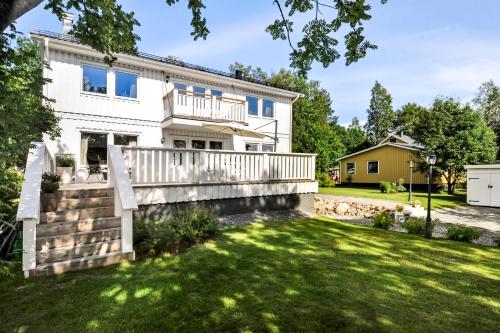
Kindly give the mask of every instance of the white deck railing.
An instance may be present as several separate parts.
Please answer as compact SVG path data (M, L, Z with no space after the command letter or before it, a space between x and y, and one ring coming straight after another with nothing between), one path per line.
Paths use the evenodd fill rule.
M182 183L187 184L210 183L245 182L273 181L282 180L314 180L315 174L315 154L275 153L246 152L161 148L137 147L123 147L125 162L129 170L132 184L157 184Z
M165 111L165 117L176 115L187 116L206 119L223 120L230 122L246 122L246 101L207 94L196 94L192 92L178 89L174 89L164 97Z
M53 172L55 168L55 162L44 143L35 142L29 151L28 155L20 199L16 219L23 222L23 248L22 265L25 276L29 277L29 271L36 268L36 226L40 220L40 196L42 176L44 172Z

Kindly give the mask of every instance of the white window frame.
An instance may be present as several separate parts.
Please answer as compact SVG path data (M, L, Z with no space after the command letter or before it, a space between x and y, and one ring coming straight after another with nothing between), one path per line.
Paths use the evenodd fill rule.
M245 103L248 104L247 97L257 98L257 115L253 115L249 114L249 109L247 104L247 111L246 109L247 117L261 119L262 109L261 101L260 97L255 95L249 94L245 94Z
M140 79L141 75L140 72L128 70L129 69L123 69L119 67L113 69L113 96L115 99L119 99L133 101L138 101L140 98ZM136 90L137 88L137 96L136 98L116 95L116 72L119 72L127 74L135 75L137 78L136 83L137 85Z
M367 161L367 174L380 174L380 161L378 160L371 160ZM370 162L376 162L377 164L377 173L371 172L369 172L369 166L368 168Z
M108 68L99 63L87 62L88 61L84 62L80 62L80 94L98 97L105 98L110 98L110 86L111 88L110 81L110 72ZM94 92L87 91L83 90L83 74L84 66L97 68L106 70L106 87L107 91L106 94L105 94Z
M194 140L201 141L205 141L205 145L206 149L204 150L212 150L208 147L210 147L210 141L213 141L222 142L222 150L225 150L227 144L225 139L213 138L197 137L175 136L171 136L168 142L169 142L169 148L175 148L174 145L174 140L181 140L186 141L186 149L195 149L193 148L192 147L192 141ZM213 150L216 151L218 150Z
M266 119L276 119L276 102L274 99L266 97L262 97L261 99L260 97L260 104L261 114L261 118ZM264 116L264 108L263 103L264 99L272 102L273 106L273 117L270 117Z
M346 165L345 169L346 175L352 174L350 175L355 175L357 171L357 163L355 162L346 162L345 165ZM354 164L354 171L353 173L349 173L347 164Z
M271 153L275 152L276 148L276 144L274 143L269 143L263 142L265 143L261 143L260 147L260 151L264 153ZM272 147L272 151L265 151L263 150L263 146L270 146Z
M84 168L89 166L86 164L82 164L81 155L81 142L82 136L84 133L95 134L105 134L106 136L106 141L108 146L110 143L110 137L113 142L114 142L114 140L113 133L107 131L93 130L80 129L79 132L79 148L78 146L79 153L77 157L79 160L79 167Z
M261 151L261 147L259 142L251 141L245 141L244 144L244 150L245 148L244 152L259 152ZM246 150L246 146L247 144L252 145L256 145L257 147L257 151L250 151Z

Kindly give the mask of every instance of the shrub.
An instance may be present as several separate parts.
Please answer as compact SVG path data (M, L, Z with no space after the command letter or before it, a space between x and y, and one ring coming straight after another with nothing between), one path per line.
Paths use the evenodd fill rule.
M381 193L393 193L394 191L393 187L392 187L391 183L390 183L386 181L382 181L381 183L380 181L380 189Z
M500 247L500 237L495 237L494 239L493 237L493 242L495 243L497 247Z
M174 253L199 241L205 239L214 235L217 229L217 218L207 210L200 210L189 208L188 209L175 211L172 217L156 221L152 221L144 219L134 222L134 244L138 255L149 256L158 256L166 252Z
M327 173L325 172L320 172L322 173L318 173L317 177L318 181L318 185L321 187L333 187L335 186L335 182L334 182L332 177Z
M373 227L378 228L385 229L389 229L390 226L394 225L395 221L393 215L388 212L382 212L372 217Z
M470 243L474 240L478 239L481 235L481 232L480 232L476 230L471 227L464 225L451 225L447 230L446 234L446 238L450 240L465 242Z
M41 188L43 193L55 193L59 188L59 182L61 178L60 175L53 173L47 172L42 175L42 177Z
M11 216L15 215L16 206L15 199L17 199L21 190L22 184L22 175L13 168L6 168L0 167L0 221L5 221L9 220Z
M353 175L350 173L349 173L346 178L346 180L348 184L352 184L353 180Z
M73 156L69 155L60 155L56 156L56 166L61 167L74 167L75 163Z
M426 219L422 217L409 217L407 221L405 223L401 224L401 227L407 231L410 234L424 235L425 231ZM433 230L435 226L435 222L431 222L431 231Z
M396 185L396 191L399 192L406 192L406 187L402 185Z

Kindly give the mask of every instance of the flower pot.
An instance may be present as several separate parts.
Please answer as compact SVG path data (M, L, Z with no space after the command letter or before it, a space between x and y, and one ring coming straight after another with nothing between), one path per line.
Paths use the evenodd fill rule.
M405 221L405 216L404 212L399 212L395 211L394 213L395 221L399 223L404 223Z
M73 174L73 167L57 167L57 172L61 177L61 184L67 184L71 183Z

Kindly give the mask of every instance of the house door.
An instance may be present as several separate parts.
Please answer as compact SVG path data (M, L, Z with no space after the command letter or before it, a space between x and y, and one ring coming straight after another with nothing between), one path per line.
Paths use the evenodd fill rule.
M490 206L490 192L489 188L490 184L490 174L474 174L469 175L467 179L468 183L467 190L467 202L472 205L486 206Z
M490 179L490 206L496 207L500 207L500 174L491 174Z

